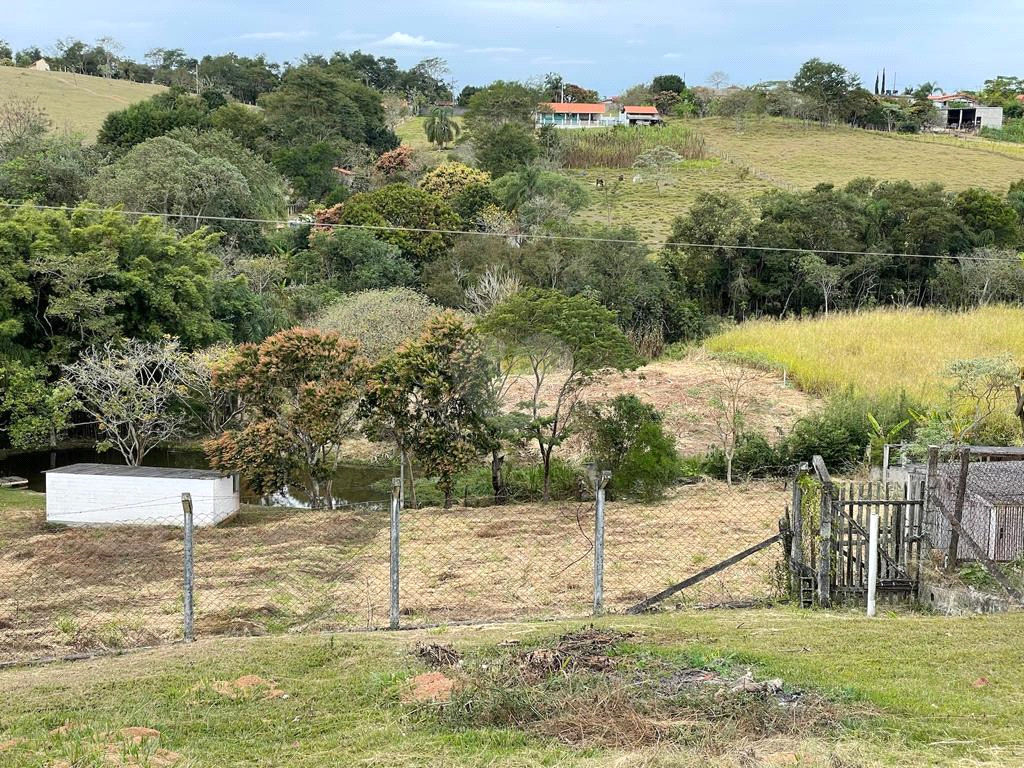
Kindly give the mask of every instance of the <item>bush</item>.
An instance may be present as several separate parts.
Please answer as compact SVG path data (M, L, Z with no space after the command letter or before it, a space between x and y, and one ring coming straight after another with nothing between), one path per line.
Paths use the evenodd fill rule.
M510 503L538 501L543 498L543 468L539 465L512 465L506 464L502 472L506 483L506 493ZM471 505L492 503L493 497L490 466L477 466L457 477L453 486L456 500ZM551 500L571 500L579 498L581 488L589 486L582 468L553 457L551 468ZM417 504L421 507L442 506L444 502L444 495L437 487L435 478L424 477L415 479Z
M404 342L418 336L427 322L442 311L421 294L408 288L394 288L386 290L368 290L346 296L327 308L316 320L314 325L323 330L336 331L345 337L359 340L362 353L372 361L380 359L392 352Z
M673 439L664 432L660 415L656 409L633 395L620 395L608 403L589 406L581 416L592 458L601 470L609 470L613 473L610 488L616 495L636 497L650 500L660 497L666 488L680 476L682 469Z
M774 448L763 435L756 433L745 433L738 438L733 459L733 475L744 478L767 477L788 474L789 468L785 453L787 448L784 444ZM726 479L726 460L722 448L715 448L708 453L703 462L702 473L722 480Z

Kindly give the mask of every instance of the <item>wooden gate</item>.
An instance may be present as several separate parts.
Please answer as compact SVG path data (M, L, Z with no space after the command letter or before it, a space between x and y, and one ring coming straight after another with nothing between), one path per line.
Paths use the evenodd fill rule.
M834 485L831 490L834 519L832 534L835 557L831 583L837 598L858 598L867 592L870 514L877 512L879 516L878 564L877 592L910 595L916 587L916 564L921 554L921 536L925 491L924 483L912 482L904 485L872 483Z

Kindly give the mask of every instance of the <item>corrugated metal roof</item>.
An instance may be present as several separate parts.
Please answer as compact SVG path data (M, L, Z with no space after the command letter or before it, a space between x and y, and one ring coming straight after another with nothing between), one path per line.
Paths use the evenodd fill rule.
M104 476L148 477L155 478L191 479L218 479L229 476L216 471L196 469L135 466L95 463L80 463L48 470L46 473Z
M605 104L579 103L544 103L542 106L549 108L552 112L559 113L596 113L603 114L606 110Z

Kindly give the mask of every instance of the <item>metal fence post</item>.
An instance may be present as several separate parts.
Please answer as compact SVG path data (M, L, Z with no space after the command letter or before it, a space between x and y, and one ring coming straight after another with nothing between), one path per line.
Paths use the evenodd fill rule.
M392 495L390 513L390 592L389 627L393 630L399 628L400 603L399 598L399 564L400 560L399 545L399 531L402 488L402 480L395 478L392 482Z
M194 607L193 600L194 578L193 508L191 494L183 493L181 498L183 510L184 548L183 616L184 634L184 640L191 643L194 639Z
M594 562L593 575L594 579L593 596L593 615L600 615L603 611L604 544L605 524L605 498L606 488L611 478L611 472L604 471L596 478L595 489L596 504L595 509L594 552Z

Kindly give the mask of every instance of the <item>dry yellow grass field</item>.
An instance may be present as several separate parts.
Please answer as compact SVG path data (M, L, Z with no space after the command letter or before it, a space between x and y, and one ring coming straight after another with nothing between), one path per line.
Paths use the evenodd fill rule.
M38 498L26 492L0 506L4 540L0 553L0 661L153 644L180 637L182 545L180 529L163 526L71 528L46 527ZM246 509L231 522L196 532L195 575L196 629L200 636L386 626L388 617L389 516L383 508L322 511ZM591 607L593 502L408 510L402 514L401 589L403 624L587 615ZM665 501L650 505L610 502L607 507L605 592L607 609L615 612L775 533L788 496L782 483L752 483L730 488L714 481L676 488ZM782 549L773 547L676 598L675 602L718 602L767 598L773 594L772 574Z
M0 66L0 102L13 98L35 100L38 106L45 110L55 129L83 135L87 141L94 141L106 115L167 90L164 86L131 82L55 71L47 72Z
M786 371L808 393L823 395L851 385L860 392L873 395L904 390L911 396L931 403L940 400L947 384L942 372L952 360L1010 355L1024 362L1024 308L993 306L960 313L919 309L884 309L778 321L767 320L747 322L705 342L710 351L735 353Z

